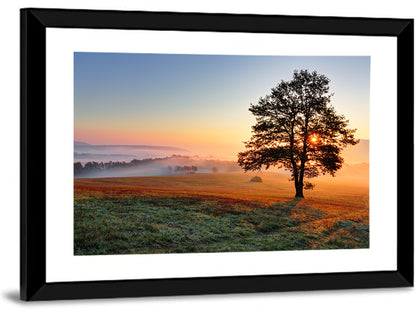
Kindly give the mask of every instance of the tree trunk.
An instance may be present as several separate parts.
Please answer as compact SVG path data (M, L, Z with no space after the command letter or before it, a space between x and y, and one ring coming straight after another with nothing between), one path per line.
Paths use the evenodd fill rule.
M295 197L297 197L304 198L303 191L303 182L299 183L297 183L295 187L296 187L296 193Z

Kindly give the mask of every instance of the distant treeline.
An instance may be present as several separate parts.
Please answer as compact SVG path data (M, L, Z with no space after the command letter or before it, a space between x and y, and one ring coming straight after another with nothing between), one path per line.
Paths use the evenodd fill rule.
M174 156L159 158L151 158L139 160L135 159L129 162L121 161L98 162L92 161L86 162L84 165L80 162L74 162L74 177L81 177L88 174L89 175L99 173L107 170L122 169L136 168L141 167L145 167L151 165L165 163L172 160L179 159L183 161L190 157L184 156ZM183 173L194 173L198 171L198 167L194 165L166 165L165 168L166 172L178 174ZM215 172L216 168L211 169Z

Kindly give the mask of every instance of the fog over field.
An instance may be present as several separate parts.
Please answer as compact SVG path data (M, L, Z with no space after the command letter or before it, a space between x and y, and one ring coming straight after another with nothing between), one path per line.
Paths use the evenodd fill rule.
M210 173L217 172L221 173L234 172L242 172L242 170L235 161L224 160L220 155L217 157L206 157L193 154L191 150L172 146L132 145L92 145L87 143L74 141L74 149L75 177L79 178L110 177L159 176L172 175ZM343 152L343 156L345 161L343 167L336 175L341 176L368 175L369 159L369 140L361 140L359 144L347 147ZM288 174L290 173L282 169L270 168L269 171L277 171Z
M94 145L82 142L74 141L74 162L79 162L83 164L92 161L100 162L119 161L124 161L129 162L135 159L139 160L151 158L158 158L176 155L189 155L189 151L185 149L181 148L166 146L136 145Z

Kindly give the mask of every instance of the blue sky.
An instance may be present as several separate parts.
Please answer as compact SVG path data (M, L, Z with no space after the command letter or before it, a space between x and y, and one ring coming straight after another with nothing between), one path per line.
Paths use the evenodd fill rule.
M90 53L74 53L75 139L94 144L137 144L174 145L202 152L202 149L222 148L241 149L242 141L250 137L250 128L255 122L248 110L250 103L256 103L260 97L270 93L270 89L278 84L281 80L291 80L294 70L308 69L325 75L331 80L330 87L334 95L332 103L337 112L344 114L350 121L351 127L358 128L357 137L369 139L369 131L370 57L348 56L344 57L334 56L311 57L289 56L188 55L161 54Z

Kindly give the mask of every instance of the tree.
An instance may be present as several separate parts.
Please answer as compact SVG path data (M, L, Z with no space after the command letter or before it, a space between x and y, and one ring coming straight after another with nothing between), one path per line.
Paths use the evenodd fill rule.
M276 87L271 89L271 94L259 99L258 104L250 104L249 110L256 118L256 123L252 128L252 136L249 141L245 142L246 151L238 153L238 164L246 171L266 169L273 166L290 170L295 185L296 193L295 197L303 197L304 178L310 178L329 173L332 177L342 167L343 161L341 151L349 144L354 145L359 142L354 136L356 129L348 129L349 121L342 115L337 114L330 102L333 95L329 93L329 80L326 76L318 74L315 70L311 73L306 70L294 71L292 81L281 81Z

